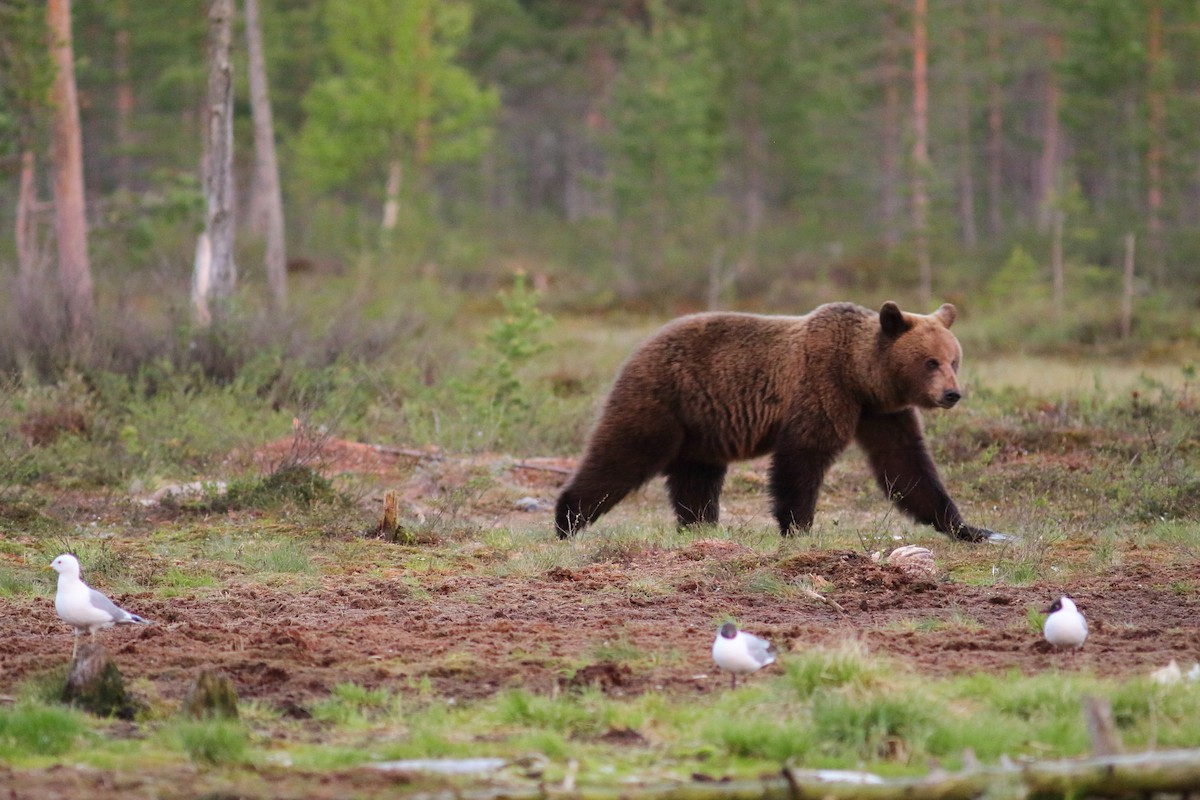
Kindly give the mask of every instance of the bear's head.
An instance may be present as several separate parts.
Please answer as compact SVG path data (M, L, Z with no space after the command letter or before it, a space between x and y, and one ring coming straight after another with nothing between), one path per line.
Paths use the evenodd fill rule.
M927 315L904 313L894 302L888 301L881 307L879 318L882 338L888 363L886 369L903 404L929 408L950 408L960 400L962 395L957 375L963 353L958 340L949 330L956 317L956 308L950 304L943 304L934 314Z

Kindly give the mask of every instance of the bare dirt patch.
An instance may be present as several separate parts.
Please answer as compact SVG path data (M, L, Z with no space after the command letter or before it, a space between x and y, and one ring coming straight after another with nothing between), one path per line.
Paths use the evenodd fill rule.
M1172 581L1187 576L1134 562L1072 589L1092 623L1092 635L1081 654L1053 653L1029 627L1027 609L1046 607L1057 587L978 587L918 578L850 551L813 551L758 565L787 579L799 574L820 576L829 582L826 592L845 612L804 598L786 600L743 590L723 580L713 564L749 557L740 547L700 541L679 552L647 552L624 563L602 563L577 569L551 568L538 577L500 579L472 574L427 579L419 597L398 580L348 577L306 592L233 584L204 599L137 596L120 599L158 623L148 628L102 632L125 675L150 680L164 699L181 699L200 668L218 668L232 676L242 697L258 699L303 716L305 707L343 681L402 690L424 677L443 696L470 700L519 686L536 692L590 684L618 697L654 690L685 693L720 691L726 684L710 665L709 650L716 622L729 616L792 651L861 639L871 652L892 657L928 674L1005 670L1088 669L1106 675L1145 673L1170 661L1200 660L1200 608L1171 590ZM54 616L51 598L0 601L0 655L5 683L63 664L70 654L70 634ZM673 657L617 664L597 657L616 639L637 650ZM669 595L647 596L631 584L651 578L673 588Z

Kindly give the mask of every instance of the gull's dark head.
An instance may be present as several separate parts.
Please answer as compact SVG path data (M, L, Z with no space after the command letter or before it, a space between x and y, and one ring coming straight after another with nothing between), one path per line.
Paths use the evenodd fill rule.
M732 639L736 637L738 632L736 625L732 622L726 622L721 627L719 631L720 636L727 639Z

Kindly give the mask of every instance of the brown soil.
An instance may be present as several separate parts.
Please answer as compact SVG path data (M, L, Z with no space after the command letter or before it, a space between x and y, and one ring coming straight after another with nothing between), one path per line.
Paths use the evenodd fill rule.
M891 656L927 674L1006 670L1087 669L1103 674L1147 673L1174 658L1183 663L1200 660L1200 607L1172 592L1171 583L1193 578L1194 570L1132 564L1071 589L1091 623L1091 636L1080 654L1052 652L1028 626L1027 608L1043 608L1057 590L1045 587L978 587L915 578L852 552L815 551L761 566L785 577L809 573L831 581L825 594L845 611L802 597L782 600L726 587L713 565L754 557L721 541L700 541L679 552L646 552L626 562L594 564L580 569L552 568L540 576L519 579L461 575L422 582L431 596L417 597L399 580L349 578L308 592L233 585L206 599L131 597L122 599L157 625L101 632L125 675L151 680L163 698L181 699L201 668L219 668L233 677L241 697L261 700L302 718L309 704L343 681L403 690L410 679L428 678L438 694L467 700L517 686L540 692L588 683L614 695L633 695L652 689L683 693L721 691L726 681L712 669L708 653L717 621L729 615L776 642L784 652L860 639L872 653ZM0 660L6 685L28 674L63 665L71 637L54 615L51 598L0 601ZM643 667L597 661L593 654L615 640L645 651L680 655ZM647 596L630 583L651 577L673 590L661 596ZM916 623L944 619L945 626Z
M127 678L147 680L162 699L181 700L202 668L218 668L232 677L241 698L258 700L300 720L338 683L352 682L404 692L426 679L443 698L475 699L517 686L539 693L591 684L614 696L630 696L652 690L684 695L724 691L728 681L712 667L709 652L717 624L728 616L776 642L783 654L855 640L917 672L936 674L988 671L1090 670L1103 675L1145 674L1175 658L1185 668L1200 657L1200 609L1193 593L1174 591L1196 581L1195 565L1174 566L1131 552L1114 570L1071 584L1070 591L1090 621L1092 633L1081 653L1054 653L1028 625L1028 608L1044 609L1063 586L982 587L912 575L850 551L808 550L765 556L728 540L700 538L675 551L650 547L578 568L554 567L534 576L499 578L470 571L421 574L417 591L399 575L383 577L374 569L332 578L309 592L232 582L200 598L158 599L149 594L117 598L157 624L99 633ZM0 687L63 664L70 653L70 633L54 614L52 597L0 599ZM419 486L443 486L447 472L470 472L471 464L439 462L435 454L387 453L348 442L324 447L325 471L404 475L409 514L423 502ZM552 498L570 463L544 459L508 468L504 482L510 494ZM796 592L777 595L745 591L745 575L756 569L775 575L785 587L800 575L809 577L841 610ZM605 660L614 643L663 658ZM522 524L551 528L549 509L521 515Z

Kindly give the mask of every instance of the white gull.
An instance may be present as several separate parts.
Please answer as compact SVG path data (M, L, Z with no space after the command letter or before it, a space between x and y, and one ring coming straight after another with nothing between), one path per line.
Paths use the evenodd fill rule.
M743 631L739 631L733 622L727 622L722 625L714 642L712 650L713 659L717 666L731 673L731 688L736 687L736 677L740 674L750 674L775 661L776 651L773 645L765 639Z
M119 607L104 595L88 586L80 577L80 564L74 555L63 554L52 560L51 567L59 574L55 604L58 616L74 628L75 643L73 658L78 644L78 636L85 632L92 636L98 630L121 624L147 624L146 620Z
M1053 603L1049 609L1049 614L1045 621L1043 631L1045 639L1052 645L1058 648L1068 647L1078 649L1082 647L1088 635L1088 627L1085 618L1078 610L1072 599L1064 595Z

